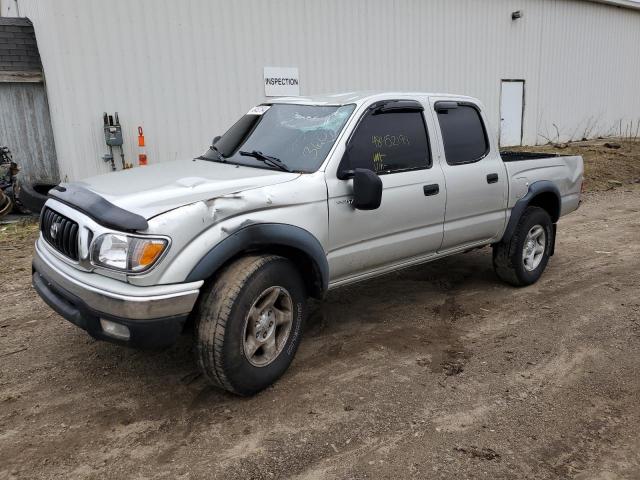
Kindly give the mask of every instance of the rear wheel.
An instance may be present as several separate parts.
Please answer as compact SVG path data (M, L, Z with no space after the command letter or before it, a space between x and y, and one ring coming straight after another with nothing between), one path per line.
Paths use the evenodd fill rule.
M196 333L196 350L198 363L205 376L214 384L236 394L251 395L269 386L283 374L291 363L301 339L303 319L306 314L306 294L301 277L294 265L287 259L273 255L244 257L234 262L225 269L202 298L198 313Z
M516 286L525 286L535 283L541 276L549 260L553 238L553 226L550 216L544 209L537 207L528 207L522 215L512 236L509 241L493 244L493 262L495 271L499 278L506 282Z

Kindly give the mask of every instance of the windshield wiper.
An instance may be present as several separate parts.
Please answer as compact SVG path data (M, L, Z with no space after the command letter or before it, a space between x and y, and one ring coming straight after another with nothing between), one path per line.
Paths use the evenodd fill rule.
M214 151L217 157L218 158L213 158L206 155L206 154L196 157L195 158L195 159L202 160L214 161L218 161L222 163L226 163L228 161L227 160L223 155L216 147L212 145L210 148L210 151Z
M239 152L241 156L245 156L252 157L269 165L280 169L287 172L292 172L292 170L284 163L276 157L266 155L259 151L255 150L250 152L248 151L241 151Z

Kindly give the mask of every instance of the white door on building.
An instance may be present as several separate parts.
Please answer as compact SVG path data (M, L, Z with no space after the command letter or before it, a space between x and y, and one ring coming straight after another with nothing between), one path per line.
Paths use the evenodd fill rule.
M500 146L510 146L521 145L522 141L522 125L524 101L524 80L502 80L501 85L501 99L500 112L501 116L500 127Z

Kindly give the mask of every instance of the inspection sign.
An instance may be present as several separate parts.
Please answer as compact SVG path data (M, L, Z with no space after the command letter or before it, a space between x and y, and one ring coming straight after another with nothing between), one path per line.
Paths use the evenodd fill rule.
M299 85L299 75L297 67L264 67L264 76L265 96L269 97L280 96L299 96L300 92Z

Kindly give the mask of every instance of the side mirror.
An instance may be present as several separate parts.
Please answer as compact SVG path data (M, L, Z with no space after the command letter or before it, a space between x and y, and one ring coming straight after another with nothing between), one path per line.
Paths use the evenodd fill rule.
M354 208L361 210L374 210L380 207L382 194L382 181L376 173L370 170L358 168L354 170L353 179L354 199L353 204Z
M214 137L211 145L213 146L214 145L221 139L221 136L219 135Z

